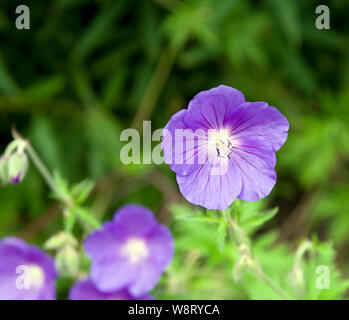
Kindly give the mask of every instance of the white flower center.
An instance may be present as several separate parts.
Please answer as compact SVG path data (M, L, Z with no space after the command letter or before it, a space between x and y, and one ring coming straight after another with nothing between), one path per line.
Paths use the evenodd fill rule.
M231 155L233 149L237 147L237 141L230 135L230 131L227 129L222 129L218 130L212 130L209 132L208 141L208 150L216 153L217 157L225 158L229 158L230 160L230 153Z
M45 278L45 274L42 268L37 265L30 265L29 268L28 272L29 280L29 285L32 286L39 288L40 288L43 286Z
M146 244L144 240L135 238L130 238L126 243L122 249L122 254L128 258L131 263L136 263L143 259L147 257L149 253Z

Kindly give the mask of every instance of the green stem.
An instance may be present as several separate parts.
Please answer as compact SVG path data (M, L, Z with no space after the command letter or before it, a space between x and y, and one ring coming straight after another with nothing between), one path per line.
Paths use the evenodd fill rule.
M296 266L301 266L302 261L303 257L307 251L311 250L313 248L313 244L311 241L307 240L303 242L297 250L295 255L294 264Z
M250 267L249 269L251 273L259 279L266 284L271 288L281 297L285 300L291 300L291 297L273 280L267 275L263 272L259 265L257 271Z
M44 180L53 193L54 193L59 196L64 203L69 204L69 199L68 199L63 195L61 193L58 188L57 188L53 177L51 173L46 166L30 143L26 140L13 128L12 131L13 138L17 141L21 142L23 145L29 157L34 165L37 169Z
M281 297L286 300L290 300L291 298L283 289L268 276L264 273L260 265L253 256L250 246L250 242L244 230L240 227L238 225L235 220L231 216L229 210L222 210L223 215L226 222L228 226L228 233L231 240L236 246L238 249L243 245L249 249L244 251L250 255L250 262L246 265L251 273L271 288Z
M51 190L53 192L57 193L58 191L55 185L54 180L50 172L45 165L36 152L32 146L28 143L26 147L26 150L28 155L46 183Z

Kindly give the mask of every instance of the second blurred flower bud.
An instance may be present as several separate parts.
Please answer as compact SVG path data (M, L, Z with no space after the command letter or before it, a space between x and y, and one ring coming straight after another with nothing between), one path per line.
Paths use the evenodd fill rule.
M44 248L48 250L56 250L55 265L61 275L71 277L75 276L79 270L80 262L80 255L77 249L78 243L77 239L71 234L63 231L54 235L45 242Z
M56 255L55 262L56 267L61 275L70 277L74 277L78 272L79 271L80 259L79 253L76 248L70 245L66 245L58 251Z

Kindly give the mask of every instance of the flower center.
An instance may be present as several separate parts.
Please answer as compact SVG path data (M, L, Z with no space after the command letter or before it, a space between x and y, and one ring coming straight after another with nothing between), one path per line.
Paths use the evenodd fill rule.
M208 141L210 150L216 152L217 156L218 157L225 158L229 158L229 160L233 149L236 148L237 143L235 139L231 136L229 130L227 129L219 129L221 130L216 130L210 133L209 132L209 137Z
M29 280L29 285L32 286L39 288L43 286L45 278L45 274L42 268L36 265L30 265L29 268L28 272Z
M121 253L127 257L131 263L136 263L143 259L147 257L149 252L144 240L135 238L130 238L124 246Z

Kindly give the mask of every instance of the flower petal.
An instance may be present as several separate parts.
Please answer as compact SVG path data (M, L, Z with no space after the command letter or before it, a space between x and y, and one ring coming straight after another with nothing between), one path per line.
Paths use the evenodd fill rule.
M126 235L131 235L134 237L140 236L141 237L147 235L157 224L156 219L152 211L147 208L140 205L133 204L129 204L124 206L115 213L114 218L114 222L118 225L119 231Z
M160 225L150 234L146 241L148 249L153 259L157 261L160 265L164 267L168 265L171 261L174 253L174 244L172 236L168 228L164 225Z
M188 108L188 112L184 115L183 120L187 128L190 128L194 130L199 129L219 129L224 127L225 125L228 112L235 109L245 101L243 94L238 90L227 86L221 85L221 86L205 91L198 93L190 102Z
M242 184L241 192L238 196L239 199L247 201L256 201L266 196L270 193L276 182L276 173L273 167L275 162L272 158L269 163L266 160L265 155L261 156L256 153L252 153L246 150L247 149L235 149L231 158L236 164L241 172Z
M74 285L70 290L69 295L69 300L150 300L153 298L149 294L145 294L137 298L136 298L129 294L129 292L125 289L109 292L102 292L98 290L90 279L85 279L83 280L77 281Z
M170 167L173 171L179 174L186 175L198 168L198 162L199 153L203 150L206 145L207 139L207 133L203 130L199 130L195 131L185 127L183 120L184 115L186 114L187 110L181 110L172 117L164 129L163 134L162 148L164 153L164 160Z
M102 229L94 232L87 237L84 243L84 249L89 257L96 259L103 259L107 257L118 257L120 248L123 244L125 239L123 235L118 229L114 222L108 222L103 225Z
M117 259L116 258L101 260L93 260L91 265L90 272L90 276L93 282L99 290L106 292L111 291L119 290L127 286L134 281L135 278L138 273L138 268L128 262L128 260L121 257Z
M237 166L227 158L225 159L220 159L211 154L206 163L202 165L200 169L193 172L186 176L177 175L177 180L181 192L184 197L193 204L200 205L208 209L225 209L230 206L241 191L241 176Z
M264 137L271 144L273 151L277 151L283 145L287 138L289 126L287 119L275 108L270 106L264 102L246 102L236 109L230 111L228 117L231 122L233 127L232 131L232 135L237 138L244 136L255 136Z
M129 292L134 296L137 297L151 290L155 287L159 280L162 274L163 270L156 260L148 259L142 266L139 270L137 277L128 287Z

